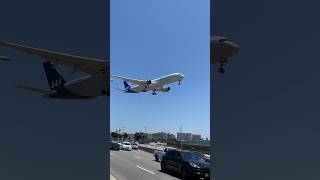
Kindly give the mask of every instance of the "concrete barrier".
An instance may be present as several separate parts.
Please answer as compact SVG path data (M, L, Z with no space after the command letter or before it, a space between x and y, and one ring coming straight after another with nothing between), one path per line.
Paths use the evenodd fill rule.
M205 154L210 154L210 147L206 146L190 145L188 145L184 144L183 147L184 150L188 150L201 152ZM149 153L153 153L155 149L155 146L150 145L146 144L140 144L139 146L139 150L141 150ZM170 147L174 147L179 149L180 147L179 145L175 144L168 144Z
M141 150L149 153L153 153L155 149L155 148L149 146L139 145L139 150Z

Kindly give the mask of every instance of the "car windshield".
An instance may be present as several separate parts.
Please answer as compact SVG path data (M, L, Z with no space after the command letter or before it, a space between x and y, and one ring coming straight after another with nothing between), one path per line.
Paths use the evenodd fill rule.
M125 143L127 142L123 143L125 145L130 145L130 143Z
M139 145L137 143L133 143L133 145Z
M196 152L181 152L182 157L184 160L199 161L205 161L205 156L200 153Z

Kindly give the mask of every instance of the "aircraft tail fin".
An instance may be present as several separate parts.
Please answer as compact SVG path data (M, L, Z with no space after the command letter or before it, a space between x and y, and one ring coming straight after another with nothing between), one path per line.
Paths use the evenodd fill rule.
M46 61L48 62L44 62L43 65L47 78L49 86L51 90L57 90L63 88L66 82L62 76L60 74L54 67L51 63L52 62Z
M50 95L55 93L55 91L45 89L39 88L28 86L20 85L18 85L15 87L31 91L37 93L45 95Z
M128 90L132 89L131 88L129 84L125 81L123 81L125 89Z

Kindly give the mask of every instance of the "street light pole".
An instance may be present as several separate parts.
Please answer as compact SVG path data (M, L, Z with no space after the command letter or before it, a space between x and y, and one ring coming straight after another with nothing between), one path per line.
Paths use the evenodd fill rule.
M146 134L147 130L146 132L147 127L144 127L145 131L145 143L146 145L147 136L147 132Z
M180 130L180 148L182 151L182 138L183 140L182 135L182 122L180 128L179 126Z

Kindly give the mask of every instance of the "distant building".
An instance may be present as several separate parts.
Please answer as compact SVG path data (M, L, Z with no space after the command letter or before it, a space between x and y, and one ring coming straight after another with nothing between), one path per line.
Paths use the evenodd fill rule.
M190 133L177 133L177 140L192 140L192 134Z
M177 133L177 140L184 140L188 141L195 140L201 140L201 135L194 134L190 133Z
M202 140L201 135L193 134L192 135L192 140Z
M152 134L147 133L147 139L152 139Z
M157 133L153 133L152 135L152 139L157 140L161 140L159 139L163 140L170 139L175 139L175 136L172 134L167 133L163 132L159 132Z

